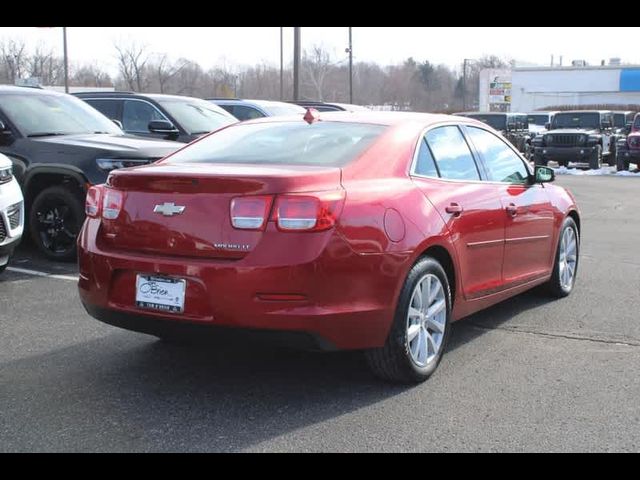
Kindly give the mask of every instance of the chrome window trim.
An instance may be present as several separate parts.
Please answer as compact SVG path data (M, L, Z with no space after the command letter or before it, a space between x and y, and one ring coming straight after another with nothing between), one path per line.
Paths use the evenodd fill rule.
M528 172L532 175L531 167L521 154L509 142L489 129L483 124L459 121L452 121L434 124L424 128L418 138L414 147L414 153L407 173L410 178L414 177L445 182L462 183L474 183L501 185L513 185L532 186L532 184L515 184L508 182L500 182L482 179L478 180L468 180L448 179L440 177L435 177L418 174L415 170L417 162L421 142L429 131L435 128L446 126L471 127L478 128L494 135L503 142L520 158ZM484 170L484 160L475 157L480 155L475 151L475 147L468 146L479 170L478 160L481 162ZM465 132L461 129L465 141L469 142Z

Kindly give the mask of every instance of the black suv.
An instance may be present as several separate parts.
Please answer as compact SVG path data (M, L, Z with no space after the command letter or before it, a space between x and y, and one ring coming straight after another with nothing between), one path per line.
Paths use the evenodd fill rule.
M74 260L76 255L76 237L84 220L84 201L88 186L105 182L109 171L118 168L150 163L177 150L181 144L153 139L145 139L127 135L106 117L73 96L35 88L0 86L0 151L12 160L14 174L22 188L26 202L25 223L35 244L49 259Z
M498 131L528 159L530 156L532 135L529 130L528 115L524 113L506 112L463 112L456 115L464 116L482 121Z
M560 166L568 166L569 162L588 165L592 170L601 168L603 160L611 165L615 165L615 149L617 136L613 129L613 113L609 111L594 111L565 111L556 113L549 127L549 131L541 135L536 136L533 141L534 151L534 161L536 165L547 165L549 160L557 161Z
M116 121L126 133L138 136L158 138L186 143L190 142L203 135L217 129L236 122L236 118L223 109L207 101L197 98L171 95L155 94L144 94L128 92L84 92L73 94L83 100L112 120Z

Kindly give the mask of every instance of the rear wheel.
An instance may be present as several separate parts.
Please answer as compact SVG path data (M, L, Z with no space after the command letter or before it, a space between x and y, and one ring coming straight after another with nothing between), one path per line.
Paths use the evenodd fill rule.
M436 369L442 357L448 337L451 312L451 294L448 279L441 265L432 257L424 257L417 262L409 273L400 296L393 323L385 345L381 348L369 350L366 354L367 361L374 374L383 379L395 382L416 383L424 381L431 376Z
M579 257L579 232L576 223L571 217L567 217L564 222L561 231L555 259L552 277L547 285L549 293L557 297L565 297L569 295L574 288L577 273Z
M78 195L61 186L54 186L46 189L36 196L29 213L29 228L32 239L40 251L49 259L63 261L74 261L77 255L76 244L76 239L85 217L83 202Z
M595 170L599 170L602 166L602 147L599 145L597 145L594 150L592 154L590 159L589 164L590 169Z

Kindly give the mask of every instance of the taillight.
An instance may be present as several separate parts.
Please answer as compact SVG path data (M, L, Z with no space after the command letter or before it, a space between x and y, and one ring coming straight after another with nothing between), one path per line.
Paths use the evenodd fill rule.
M120 191L109 188L105 188L103 193L102 214L102 218L109 220L113 220L117 218L122 208L123 204L123 195Z
M273 217L279 231L323 231L331 228L337 223L344 201L344 191L332 191L319 193L299 195L291 194L277 196Z
M96 218L100 216L101 197L102 195L103 187L99 185L100 186L91 186L87 192L85 203L85 212L87 216L92 218Z
M273 198L272 196L247 196L245 197L237 197L232 200L230 210L231 221L234 228L248 230L263 230L268 220Z

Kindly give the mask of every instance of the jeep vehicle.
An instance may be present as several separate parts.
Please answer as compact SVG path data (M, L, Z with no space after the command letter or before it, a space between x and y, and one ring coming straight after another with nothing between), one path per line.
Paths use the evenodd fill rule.
M531 138L527 117L527 114L519 113L489 112L485 113L479 112L464 112L459 115L479 120L487 124L499 132L521 152L522 152L527 160L530 156Z
M627 137L622 137L617 140L616 157L616 165L617 171L628 171L632 162L639 166L640 166L640 131L630 133Z
M119 125L128 134L149 137L188 143L207 133L238 121L236 118L223 109L202 99L190 97L172 95L125 92L83 92L73 94L86 102Z
M527 117L529 129L532 138L537 135L541 134L546 133L548 124L549 126L553 120L554 115L559 112L553 111L535 111L527 114Z
M541 135L537 135L533 140L533 157L536 165L547 165L550 160L556 161L561 166L568 166L571 161L581 166L586 166L591 169L600 169L604 160L611 165L615 162L615 146L617 137L613 130L613 113L609 111L594 111L568 111L558 112L551 123L549 131Z
M627 134L626 130L633 121L635 116L635 112L631 111L613 111L613 127L616 133L623 134Z
M35 88L8 86L0 86L0 151L13 162L13 174L22 188L25 202L25 226L35 244L48 258L68 261L76 259L76 237L85 218L84 206L87 189L92 185L104 183L110 171L117 168L151 163L177 150L181 144L157 139L148 139L127 135L109 119L87 104L71 95Z

